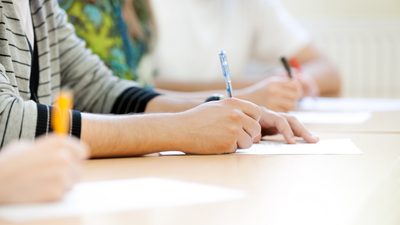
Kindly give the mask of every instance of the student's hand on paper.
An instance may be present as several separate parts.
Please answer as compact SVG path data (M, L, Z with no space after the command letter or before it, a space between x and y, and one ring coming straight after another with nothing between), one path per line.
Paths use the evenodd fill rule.
M288 144L292 144L296 143L295 137L299 137L303 138L306 142L311 143L315 143L319 141L319 138L314 136L305 128L303 124L298 121L295 117L284 113L277 113L267 109L263 107L262 111L262 115L260 119L260 123L262 127L262 136L267 135L282 134L285 140Z
M42 202L54 201L61 199L65 192L71 189L72 185L78 180L83 160L88 157L88 151L87 147L76 140L70 138L55 136L48 136L50 137L41 138L34 143L23 141L11 144L0 151L0 204L19 203Z
M244 89L239 90L236 95L238 98L250 101L261 106L264 106L272 110L280 112L287 112L295 109L298 101L303 95L301 83L297 79L291 80L289 78L282 76L273 76L275 77L268 78Z
M206 103L192 109L179 114L179 118L176 125L179 137L175 140L180 143L180 150L186 153L193 154L222 154L235 152L237 148L249 148L253 142L260 140L261 136L261 128L259 122L260 117L262 112L260 107L252 103L233 98L219 101ZM183 137L179 135L184 135Z

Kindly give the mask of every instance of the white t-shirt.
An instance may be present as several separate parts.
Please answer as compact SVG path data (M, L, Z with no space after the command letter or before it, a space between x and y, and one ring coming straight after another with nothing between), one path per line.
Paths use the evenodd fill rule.
M31 45L33 49L34 43L34 34L32 21L30 9L30 4L29 0L15 0L17 1L13 1L13 3L15 7L16 12L20 20L22 27L22 28L31 44Z
M170 80L183 81L212 81L221 79L221 71L218 54L221 49L226 50L231 72L233 77L242 76L248 67L249 63L255 60L270 64L276 65L282 56L291 57L304 47L310 42L310 37L305 31L288 13L279 1L272 0L153 0L153 5L158 26L159 37L154 56L159 76Z

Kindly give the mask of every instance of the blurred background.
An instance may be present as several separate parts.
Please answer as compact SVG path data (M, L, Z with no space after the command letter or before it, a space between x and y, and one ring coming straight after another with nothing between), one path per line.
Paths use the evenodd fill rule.
M292 15L299 19L313 36L321 49L325 51L340 69L343 76L343 83L344 87L342 95L346 97L387 97L396 98L400 97L400 0L395 0L281 0Z

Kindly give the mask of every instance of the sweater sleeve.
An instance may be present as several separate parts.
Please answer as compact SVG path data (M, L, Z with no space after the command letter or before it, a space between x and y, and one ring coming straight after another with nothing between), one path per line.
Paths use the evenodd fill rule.
M10 142L17 139L25 139L32 140L36 137L51 132L51 106L38 104L31 100L27 101L20 97L16 88L9 82L9 78L6 73L4 67L0 64L0 135L0 147L1 147ZM80 127L80 113L76 111L70 111L71 124L75 124L71 127L70 134L80 137L80 129L72 129L72 127Z
M159 94L150 89L145 89L139 86L137 82L122 80L112 75L112 73L98 57L85 47L85 43L76 36L73 26L67 21L67 17L64 11L56 4L55 11L58 30L58 42L60 54L61 74L61 80L62 86L66 86L74 92L75 109L86 112L97 113L139 113L144 111L148 102Z
M13 140L21 138L33 139L35 137L37 117L37 105L32 101L25 101L20 97L18 93L9 81L9 79L2 65L0 65L0 129L1 146L2 146Z

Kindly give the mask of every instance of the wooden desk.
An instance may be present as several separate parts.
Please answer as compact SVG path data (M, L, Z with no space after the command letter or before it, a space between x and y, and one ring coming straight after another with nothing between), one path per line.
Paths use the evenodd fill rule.
M385 99L363 98L305 98L299 103L298 112L303 113L336 113L362 113L360 114L371 112L371 117L365 123L361 124L305 124L312 130L330 132L375 132L396 133L400 132L400 99ZM325 120L328 120L326 116L322 115ZM341 118L339 114L337 118Z
M91 181L151 177L174 179L208 184L244 190L248 194L246 198L240 200L218 203L169 208L160 208L96 215L83 215L79 218L57 219L27 223L22 224L35 225L65 225L76 224L87 225L110 224L126 225L137 224L172 224L176 225L199 224L235 224L239 225L266 224L319 224L345 224L348 219L354 217L359 207L392 164L396 162L400 152L400 134L334 134L324 133L322 138L336 138L351 137L359 148L363 150L366 154L341 156L315 155L258 156L252 155L193 156L173 156L94 160L86 162L83 181Z
M400 111L393 111L389 112L371 112L372 116L365 123L359 124L306 124L306 127L313 131L332 132L342 133L345 132L355 132L359 133L364 132L372 133L370 132L387 133L400 133Z

